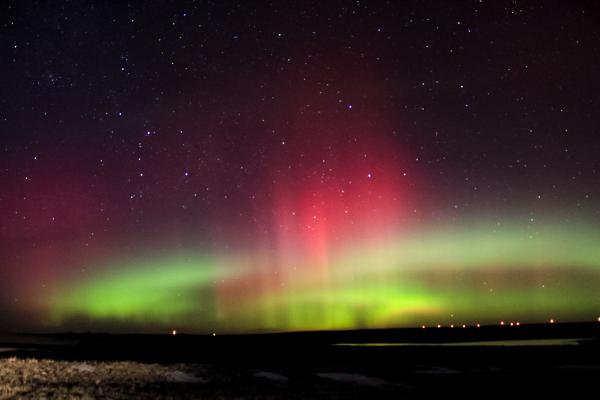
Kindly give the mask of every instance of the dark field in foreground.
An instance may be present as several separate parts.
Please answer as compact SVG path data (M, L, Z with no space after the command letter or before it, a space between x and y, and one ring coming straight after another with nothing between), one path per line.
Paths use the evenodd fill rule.
M414 398L426 395L476 396L494 394L541 395L563 393L570 395L590 390L595 392L600 372L600 324L567 324L445 329L362 331L231 336L165 335L97 335L87 334L16 336L0 338L0 399L25 398L193 398L223 399L254 398L268 399L347 398Z

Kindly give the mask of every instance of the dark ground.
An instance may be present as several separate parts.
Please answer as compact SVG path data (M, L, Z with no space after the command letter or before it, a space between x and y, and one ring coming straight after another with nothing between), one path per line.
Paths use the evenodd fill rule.
M471 328L441 328L311 333L270 334L237 336L64 334L60 335L21 335L0 337L0 398L194 398L223 399L256 398L274 399L341 398L408 398L437 396L524 395L538 396L562 394L571 397L580 393L595 393L600 379L600 323L580 323ZM340 343L362 344L371 343L388 344L376 346L339 346ZM401 347L389 343L404 343Z

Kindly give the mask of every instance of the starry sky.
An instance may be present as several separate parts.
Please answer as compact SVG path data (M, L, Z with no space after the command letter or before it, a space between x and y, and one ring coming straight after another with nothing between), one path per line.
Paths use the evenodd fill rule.
M172 1L138 2L82 1L4 1L0 19L0 331L56 331L73 330L131 332L249 332L400 327L481 323L597 320L600 310L600 151L600 6L592 1L418 1L244 2Z

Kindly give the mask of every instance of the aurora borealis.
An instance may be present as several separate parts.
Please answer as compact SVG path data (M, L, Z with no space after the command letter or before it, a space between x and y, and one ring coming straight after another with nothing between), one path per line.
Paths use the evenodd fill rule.
M296 2L292 3L160 1L146 4L6 2L0 15L2 80L0 92L0 331L67 331L232 333L493 324L500 322L593 321L600 315L600 115L600 81L599 8L592 2L405 2Z
M214 329L220 332L265 330L276 331L312 329L340 329L450 324L496 323L500 320L542 322L549 316L564 320L588 318L596 312L597 287L600 283L598 268L600 261L596 246L600 237L600 230L578 225L571 233L558 226L543 227L532 235L527 227L516 226L489 231L474 226L442 232L425 232L364 247L357 247L331 254L326 265L319 259L300 259L282 268L273 277L272 270L250 265L248 261L223 258L207 261L190 254L175 259L159 258L144 262L127 261L122 265L101 266L109 272L59 292L52 301L55 323L74 315L83 315L93 319L115 319L137 324L184 326L188 329ZM164 273L164 265L169 265L169 274Z

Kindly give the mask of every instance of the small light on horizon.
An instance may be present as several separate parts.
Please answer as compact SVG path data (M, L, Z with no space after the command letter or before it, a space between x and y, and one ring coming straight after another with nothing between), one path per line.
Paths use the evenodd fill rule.
M422 325L422 329L425 329L427 327L424 325Z
M215 331L214 333L213 331L212 336L215 337L216 335Z
M480 324L478 322L476 325L477 328L480 328Z
M451 323L450 328L454 328L454 325L452 324Z
M514 326L514 323L512 322L510 322L510 326Z
M177 332L174 328L171 333L173 337L174 336L177 335Z
M550 319L549 322L550 324L554 324L555 322L555 320L554 319Z
M441 328L441 325L439 324L438 323L437 328Z
M516 326L520 326L520 322L516 322Z
M503 326L505 325L505 322L504 321L500 321L500 325Z
M466 325L464 324L463 323L462 328L466 328Z

